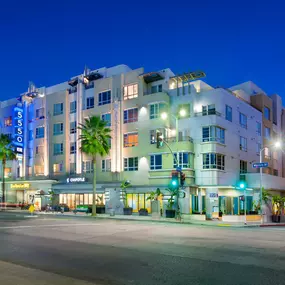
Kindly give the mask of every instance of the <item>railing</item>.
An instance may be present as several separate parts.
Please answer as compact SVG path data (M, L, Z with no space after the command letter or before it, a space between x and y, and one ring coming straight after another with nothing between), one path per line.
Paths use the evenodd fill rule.
M187 141L193 142L193 139L189 136L179 136L178 138L178 142ZM176 142L176 137L170 137L168 138L164 138L164 140L168 143L172 143Z
M134 142L130 143L124 143L124 147L131 147L138 146L138 142Z
M144 92L144 96L150 95L158 93L164 93L168 94L167 91L168 90L163 90L159 91L154 91L156 92L146 91Z
M207 110L209 111L198 112L194 113L194 115L195 117L200 116L214 115L221 116L221 113L220 113L215 110Z

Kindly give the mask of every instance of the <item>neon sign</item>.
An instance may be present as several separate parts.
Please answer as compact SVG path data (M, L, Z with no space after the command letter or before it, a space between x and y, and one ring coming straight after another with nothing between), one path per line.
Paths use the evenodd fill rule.
M14 108L14 141L13 143L16 147L16 152L21 154L23 153L24 141L24 128L23 130L24 124L24 112L23 108L17 106L17 107Z

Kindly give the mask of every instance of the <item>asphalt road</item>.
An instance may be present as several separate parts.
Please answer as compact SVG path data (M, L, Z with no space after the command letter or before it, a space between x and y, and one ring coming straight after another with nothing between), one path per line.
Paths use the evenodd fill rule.
M107 284L125 285L129 284L142 285L168 285L209 284L213 285L242 284L285 284L285 228L237 228L200 226L128 221L101 220L92 218L43 216L31 218L18 214L0 212L0 275L4 285L27 284L74 284L83 285L92 284L103 285Z

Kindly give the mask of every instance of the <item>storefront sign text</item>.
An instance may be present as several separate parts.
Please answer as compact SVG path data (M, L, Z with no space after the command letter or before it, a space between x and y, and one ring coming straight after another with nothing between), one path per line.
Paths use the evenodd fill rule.
M67 178L67 183L77 183L86 182L86 178L84 177L77 177L75 178Z
M30 184L28 183L20 183L18 184L11 184L11 189L23 189L30 188Z
M24 112L23 108L21 108L17 106L17 107L14 108L14 120L13 118L14 125L13 123L14 129L14 141L13 143L16 147L16 152L21 154L23 153L24 143L24 128L23 130L24 124Z

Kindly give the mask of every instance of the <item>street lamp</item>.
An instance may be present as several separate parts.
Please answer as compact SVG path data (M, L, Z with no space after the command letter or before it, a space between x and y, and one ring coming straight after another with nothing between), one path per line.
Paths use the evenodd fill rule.
M175 125L176 137L176 141L177 143L179 139L178 123L178 117L177 117L171 113L170 114L175 120ZM185 117L186 115L186 111L185 109L181 109L179 112L180 117ZM164 120L166 120L168 116L168 113L164 112L161 114L161 118Z
M260 206L261 220L261 224L263 221L262 204L262 167L260 167ZM282 147L282 143L280 141L276 141L278 142L275 142L272 146L278 149L280 149ZM262 163L262 152L268 147L263 147L265 148L260 149L259 156L260 154L260 163Z

